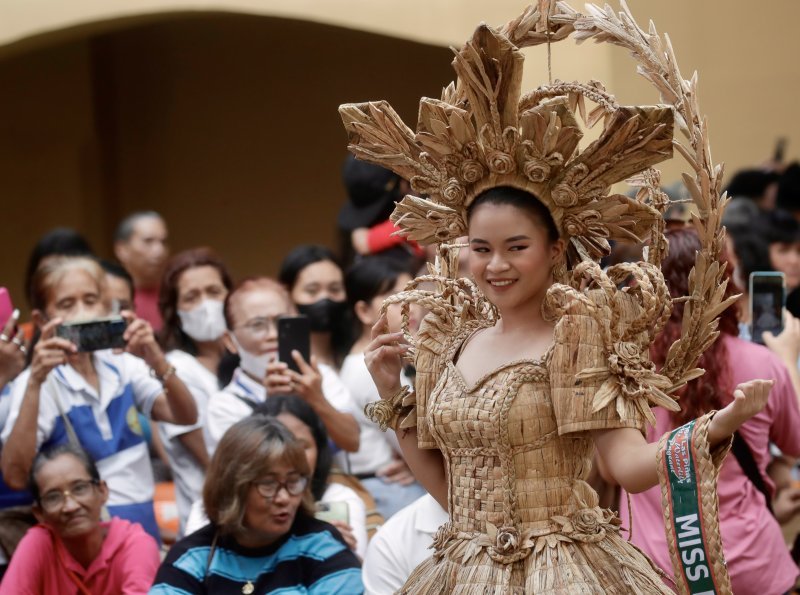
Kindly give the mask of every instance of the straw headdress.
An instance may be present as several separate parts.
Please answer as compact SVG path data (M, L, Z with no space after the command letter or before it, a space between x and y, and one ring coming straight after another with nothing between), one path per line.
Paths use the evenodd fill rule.
M610 353L631 351L630 338L645 330L651 342L669 318L672 303L659 268L667 247L662 216L669 200L660 189L660 173L651 166L672 157L673 147L685 158L692 172L682 176L697 210L694 223L703 244L691 276L681 338L672 346L661 372L639 371L636 381L624 383L631 392L647 387L651 401L674 410L678 407L667 395L703 373L693 367L701 353L717 338L717 317L732 301L723 299L725 283L719 258L724 239L720 216L727 200L720 192L723 166L712 164L705 121L698 110L696 77L683 79L667 36L662 39L651 22L647 32L637 25L623 0L621 13L587 4L587 14L580 14L565 2L541 1L498 30L482 24L459 51L452 64L458 78L444 89L440 99L422 98L416 131L410 130L386 101L342 105L339 110L348 135L350 150L360 159L389 168L410 181L414 193L398 203L392 217L403 234L424 244L440 244L443 258L436 273L450 274L445 257L453 240L466 234L466 209L479 194L492 187L510 186L531 192L548 207L567 244L566 273L551 290L551 304L580 298L578 289L587 277L611 296L622 279L636 278L635 292L643 308L642 318L627 329L612 328L606 342ZM659 90L662 106L620 106L600 82L553 82L523 95L521 85L524 58L520 48L565 40L571 35L579 41L590 39L626 47L638 62L637 70ZM602 271L597 263L609 250L609 240L647 243L647 262L622 264ZM600 137L581 151L578 146L582 133L579 117L587 128L603 122ZM639 189L634 198L611 192L612 185L623 180ZM597 316L620 318L612 306ZM673 127L684 136L687 145L673 138Z

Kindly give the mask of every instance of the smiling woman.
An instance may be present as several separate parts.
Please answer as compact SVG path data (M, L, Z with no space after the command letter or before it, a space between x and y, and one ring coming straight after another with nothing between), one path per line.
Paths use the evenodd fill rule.
M281 423L273 418L256 414L233 425L220 441L209 468L203 495L204 505L210 524L183 539L174 546L159 570L151 594L207 594L298 593L302 592L359 594L363 592L358 561L334 526L313 518L313 501L309 487L310 470L304 448Z
M29 530L16 551L0 588L0 594L33 593L147 593L157 569L159 558L155 541L137 524L117 518L107 522L100 522L101 511L108 498L108 488L88 454L80 448L70 445L63 445L41 452L35 459L31 472L30 489L35 501L33 511L41 524Z

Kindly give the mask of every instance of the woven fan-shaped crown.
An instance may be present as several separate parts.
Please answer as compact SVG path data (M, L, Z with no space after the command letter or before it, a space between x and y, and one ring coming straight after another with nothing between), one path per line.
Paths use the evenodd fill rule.
M673 112L670 106L629 107L616 105L600 84L557 83L522 96L521 84L524 55L504 34L482 24L452 61L458 81L445 89L441 99L421 99L416 134L405 124L386 101L342 105L339 110L349 137L351 151L359 158L389 168L409 180L414 191L427 198L407 196L397 206L392 218L405 236L425 244L445 242L466 234L465 211L475 197L491 187L510 186L531 192L547 206L567 243L571 266L582 260L596 261L609 251L609 240L644 241L661 213L641 200L609 192L612 186L672 156ZM575 114L577 106L584 113L583 95L600 102L587 119L590 126L603 119L604 127L599 138L580 151L578 146L583 134Z

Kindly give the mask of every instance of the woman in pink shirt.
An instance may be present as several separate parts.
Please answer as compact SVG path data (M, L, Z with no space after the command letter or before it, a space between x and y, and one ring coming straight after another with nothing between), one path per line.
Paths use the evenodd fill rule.
M50 594L66 595L145 594L152 583L160 561L156 543L139 525L117 518L107 522L100 522L101 511L108 496L108 489L89 456L80 448L66 444L39 453L33 463L30 488L35 500L33 512L41 524L30 529L20 543L0 586L0 595L27 595Z
M774 486L765 471L770 460L769 443L773 442L787 455L800 456L800 409L787 369L780 359L764 347L738 338L736 307L730 307L720 316L719 337L697 364L707 372L682 390L679 402L682 411L671 413L660 408L654 410L658 425L648 431L648 442L657 441L663 434L708 411L721 408L733 400L732 389L739 384L757 378L774 379L767 406L739 430L769 491L774 493ZM799 571L789 553L778 524L768 509L764 496L748 478L734 455L730 453L723 464L718 485L721 536L733 590L738 595L769 595L785 593L794 585ZM632 541L670 575L672 571L664 529L660 490L656 487L642 493L630 495L633 517ZM688 274L694 264L695 254L701 247L696 232L690 228L668 230L669 254L662 267L672 296L686 295ZM664 333L654 345L653 358L658 365L664 361L666 350L680 333L683 306L675 308ZM628 525L628 501L623 492L619 514L624 526ZM728 294L737 293L729 279Z

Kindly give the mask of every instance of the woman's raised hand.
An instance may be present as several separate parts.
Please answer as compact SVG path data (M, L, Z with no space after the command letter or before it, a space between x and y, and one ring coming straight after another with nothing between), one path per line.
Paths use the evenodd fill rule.
M390 398L400 390L400 374L402 370L402 355L406 353L410 347L403 337L403 332L389 333L387 317L384 312L373 327L371 335L372 340L365 350L365 358L366 364L380 395L384 399Z
M46 323L42 328L40 338L34 349L31 364L31 378L40 384L44 382L52 369L67 362L68 355L78 353L75 345L67 339L55 336L56 327L63 322L61 318L54 318Z
M26 360L26 354L28 347L25 340L23 332L17 327L17 323L19 315L19 310L14 310L5 325L0 334L0 391L9 382L13 380L24 369Z
M725 439L732 434L745 422L763 410L768 401L770 391L774 383L774 380L751 380L737 386L733 394L734 400L715 415L709 427L709 441L713 445Z
M125 351L143 359L155 372L160 372L169 366L157 341L150 323L143 319L137 318L134 312L126 310L121 312L121 316L127 321L128 325L123 335L126 344Z
M784 310L784 330L777 336L766 330L762 335L765 344L770 350L782 359L787 366L797 366L800 358L800 319L794 317L788 311Z

